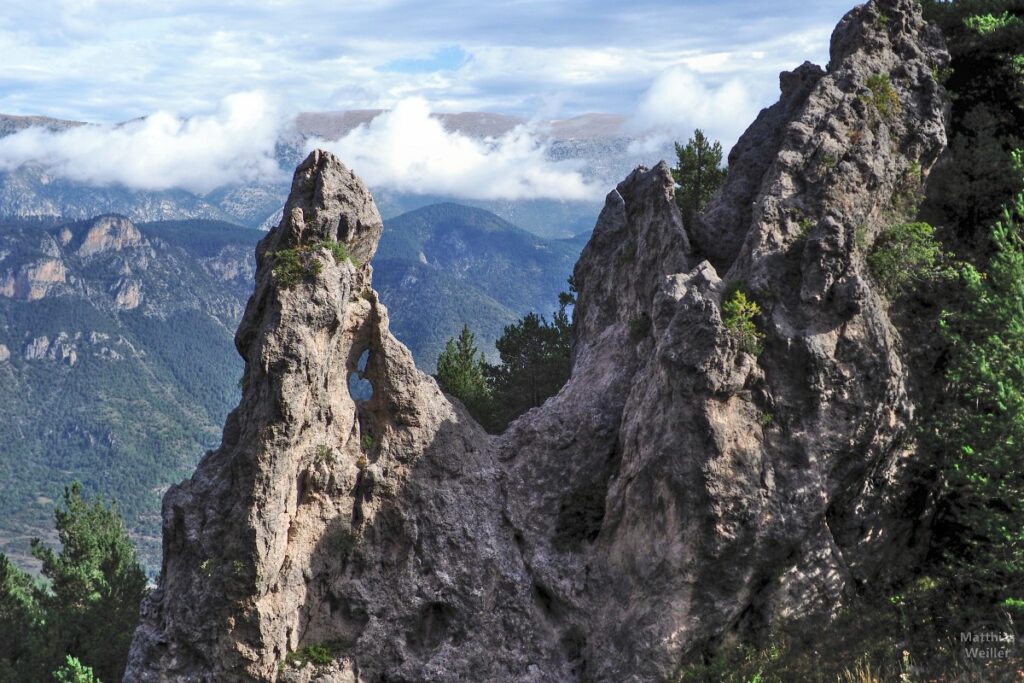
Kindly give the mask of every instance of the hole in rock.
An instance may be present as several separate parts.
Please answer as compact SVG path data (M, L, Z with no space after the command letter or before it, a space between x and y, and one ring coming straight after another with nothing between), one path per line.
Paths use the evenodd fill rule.
M350 374L348 382L350 395L354 401L360 402L370 400L373 395L373 384L365 377L365 373L369 358L370 351L367 350L362 353L357 364L356 371Z

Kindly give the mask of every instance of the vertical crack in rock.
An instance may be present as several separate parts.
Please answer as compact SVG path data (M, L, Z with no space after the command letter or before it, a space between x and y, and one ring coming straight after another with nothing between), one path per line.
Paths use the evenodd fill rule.
M763 112L731 152L729 180L700 220L682 225L667 164L637 170L612 191L574 274L578 288L572 378L557 396L520 418L501 437L489 437L413 363L410 353L389 332L387 311L371 288L371 260L383 225L364 185L332 155L315 151L298 169L282 223L259 244L256 288L235 341L247 364L242 401L226 422L222 446L204 458L193 478L169 490L163 505L164 563L159 587L145 603L126 678L133 681L312 680L310 671L280 666L290 650L321 643L338 659L317 674L323 681L649 681L668 677L683 657L739 629L756 635L775 617L829 616L854 584L873 581L906 554L909 532L895 511L903 494L910 410L900 338L865 267L865 246L904 212L945 145L943 92L932 76L948 61L937 31L924 23L913 0L875 0L848 13L834 33L828 70L807 64L781 77L781 102ZM763 307L764 350L756 357L740 349L722 321L722 296L739 285ZM289 287L275 270L285 250L295 250L301 271ZM372 384L372 395L352 397L348 381L355 372ZM351 261L331 252L334 241L345 245Z

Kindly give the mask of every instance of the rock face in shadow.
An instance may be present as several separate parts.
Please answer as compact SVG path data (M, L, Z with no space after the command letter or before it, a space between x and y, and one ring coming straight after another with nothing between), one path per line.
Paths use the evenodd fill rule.
M501 437L489 437L413 363L409 352L389 334L387 312L371 288L371 259L382 227L364 185L334 157L316 151L298 168L283 222L259 245L256 288L235 341L247 364L242 403L228 419L221 448L208 454L191 480L169 490L164 502L164 566L159 587L145 603L126 681L652 681L669 677L684 656L733 632L761 634L776 617L826 617L839 608L852 586L876 581L912 548L913 525L899 519L911 411L900 339L865 265L866 248L882 229L901 219L945 144L943 96L932 75L947 62L940 40L912 0L876 0L851 12L836 29L828 71L807 65L782 76L783 99L760 116L730 155L730 180L697 225L682 225L667 165L637 170L613 190L575 273L578 289L572 378L558 395L521 418ZM764 350L756 356L742 350L723 322L723 296L739 286L763 306ZM334 663L302 668L287 654L314 645ZM347 389L354 374L372 383L372 398L357 402ZM302 277L286 287L284 254L294 254ZM328 246L342 242L356 261L341 259Z

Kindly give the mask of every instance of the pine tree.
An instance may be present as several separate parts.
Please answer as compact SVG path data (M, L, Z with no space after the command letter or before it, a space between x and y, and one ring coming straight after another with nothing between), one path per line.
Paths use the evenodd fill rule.
M490 399L490 390L485 376L486 366L484 355L475 345L475 336L465 324L458 338L448 340L445 349L438 357L436 378L443 389L457 398L462 402L477 421L486 426L489 419Z
M51 673L59 669L73 673L66 659L71 654L89 666L79 668L85 673L90 667L100 679L114 681L122 678L132 636L138 621L139 606L146 592L146 579L117 508L99 499L88 501L83 497L81 485L77 482L65 489L63 505L55 511L56 530L62 547L59 553L45 546L36 538L32 543L32 554L42 562L42 575L49 583L35 582L0 554L0 621L3 638L0 642L0 681L49 681Z
M537 407L560 390L567 380L571 369L571 324L563 306L552 323L535 313L529 313L514 324L506 327L496 344L502 361L499 366L488 366L488 375L494 392L496 421L504 426L533 407Z
M723 150L720 141L710 142L701 130L697 129L685 147L675 143L677 158L677 165L673 172L673 176L679 187L676 191L676 200L683 214L684 221L690 221L705 208L714 195L725 182L727 171L722 165Z
M78 659L69 655L66 659L66 663L59 669L53 672L53 676L56 683L100 683L100 679L96 678L92 669L89 667L82 665Z
M38 599L39 588L30 575L16 567L6 556L0 554L0 683L12 683L31 679L46 672L39 668L38 654L42 643L41 631L45 621Z
M951 395L934 419L938 447L946 452L943 499L947 525L960 531L945 548L954 580L972 600L982 599L983 605L995 603L1024 612L1024 236L1024 193L991 232L995 250L985 274L969 264L962 269L964 300L954 311L945 314L942 323L950 347L948 377Z

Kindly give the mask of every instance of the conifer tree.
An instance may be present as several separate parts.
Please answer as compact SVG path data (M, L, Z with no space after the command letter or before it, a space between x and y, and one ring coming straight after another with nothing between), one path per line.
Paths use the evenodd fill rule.
M727 171L722 165L723 150L720 142L708 140L701 130L697 129L685 146L675 143L677 158L677 166L672 172L676 183L680 186L676 191L676 200L683 214L684 221L690 221L705 208L714 195L725 182Z
M92 671L101 680L118 681L123 675L131 639L138 621L139 607L147 589L145 576L118 510L101 499L85 500L80 483L65 488L63 505L55 511L56 528L61 546L60 553L47 547L37 538L32 543L32 554L42 562L42 575L48 582L36 582L0 554L0 636L0 683L50 681L52 673L59 669L69 675ZM69 655L74 657L80 672L66 660Z
M469 329L465 324L458 338L449 339L438 359L436 377L442 388L460 400L479 423L487 424L490 396L490 390L485 376L486 366L484 355L475 345L475 336Z
M945 548L954 580L974 599L981 598L986 605L995 602L1024 613L1024 236L1024 194L1020 195L991 233L995 250L985 274L969 264L962 268L963 300L954 311L946 313L941 323L950 346L948 376L950 394L934 420L938 447L947 453L943 473L945 517L960 533Z

